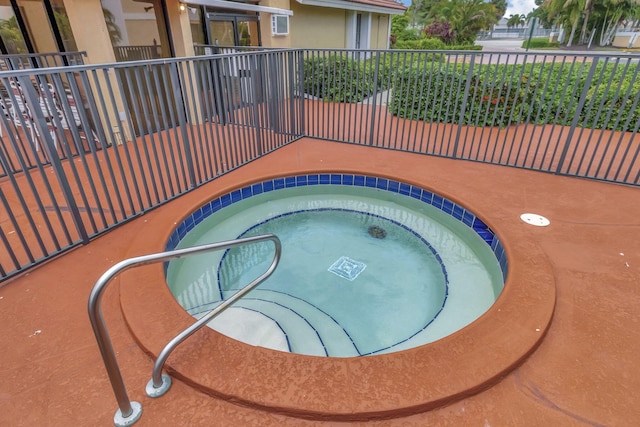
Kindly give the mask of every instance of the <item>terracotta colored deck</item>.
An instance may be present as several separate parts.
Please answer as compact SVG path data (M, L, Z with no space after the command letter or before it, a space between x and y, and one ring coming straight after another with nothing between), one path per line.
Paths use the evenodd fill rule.
M144 280L158 277L157 266L124 275L105 294L103 310L131 398L144 406L139 426L247 426L346 425L332 420L359 413L348 425L420 426L429 425L593 425L640 425L640 410L636 404L640 377L638 368L640 307L640 196L640 189L496 166L304 139L243 167L5 284L0 290L0 426L110 425L117 407L86 313L87 297L98 276L122 258L161 250L174 222L205 201L236 186L274 176L314 171L359 172L393 177L434 190L474 210L501 236L510 257L510 274L504 294L487 314L460 332L431 345L382 357L336 360L284 354L240 344L208 330L200 331L168 360L177 378L167 395L155 400L143 394L153 363L140 346L153 353L181 327L186 318L171 300L163 284ZM552 220L548 228L536 228L519 221L520 213L537 212ZM218 359L214 363L195 359L199 354ZM540 342L531 354L519 352ZM535 322L548 320L554 310L549 326Z

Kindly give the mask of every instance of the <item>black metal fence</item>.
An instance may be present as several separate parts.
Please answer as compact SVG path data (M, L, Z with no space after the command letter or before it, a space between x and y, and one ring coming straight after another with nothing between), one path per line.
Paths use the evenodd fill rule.
M265 50L105 65L0 72L1 106L0 133L0 281L79 244L175 197L303 136L453 158L484 162L640 186L640 81L637 55L569 55L558 53L507 54L486 52L416 51Z
M57 52L55 53L14 54L0 55L0 71L55 67L75 65L83 65L86 52L71 52L61 53Z
M638 135L640 124L640 58L636 55L574 55L550 53L515 54L483 52L384 51L378 52L306 50L303 74L306 134L320 138L517 167L634 185L640 185L640 139Z
M301 99L296 97L299 67L300 53L295 50L234 55L65 68L0 72L3 113L0 120L0 281L10 277L42 261L80 244L138 215L298 138L302 133Z

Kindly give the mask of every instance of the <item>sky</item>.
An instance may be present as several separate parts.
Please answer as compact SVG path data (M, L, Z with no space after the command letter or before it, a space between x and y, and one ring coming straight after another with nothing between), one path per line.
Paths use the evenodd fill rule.
M512 14L522 14L526 15L534 9L536 8L534 0L508 0L508 6L505 15L507 18Z
M504 17L508 18L512 14L522 14L526 15L534 9L536 8L534 0L508 0L508 7ZM401 2L407 6L411 5L411 0L401 0Z

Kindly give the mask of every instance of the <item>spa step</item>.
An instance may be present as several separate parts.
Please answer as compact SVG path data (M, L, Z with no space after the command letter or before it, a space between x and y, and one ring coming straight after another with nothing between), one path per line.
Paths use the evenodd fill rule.
M268 290L256 289L238 302L236 306L253 310L262 314L276 323L287 334L292 351L299 353L323 356L323 355L357 356L358 352L346 331L330 316L312 305L300 299L284 293Z

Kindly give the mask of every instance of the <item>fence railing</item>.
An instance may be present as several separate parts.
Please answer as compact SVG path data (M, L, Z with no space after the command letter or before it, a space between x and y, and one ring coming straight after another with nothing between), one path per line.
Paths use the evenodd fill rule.
M87 242L92 238L132 218L302 136L302 100L296 97L299 67L299 51L280 51L237 55L223 55L131 63L6 72L0 74L4 113L0 117L0 277L5 279L68 249Z
M574 55L547 53L516 54L483 52L438 52L394 51L374 52L368 60L358 51L306 50L304 62L305 134L320 138L517 167L634 185L640 185L639 139L640 113L640 69L638 56L609 54L597 55Z
M115 57L117 62L134 61L158 59L162 57L162 47L159 45L137 45L133 46L118 46L114 47L114 51Z
M51 53L19 54L14 54L0 55L0 71L39 68L57 67L64 66L83 65L86 52L55 52Z
M640 71L638 56L610 54L588 55L434 51L268 50L106 65L0 72L3 113L0 118L0 278L4 279L75 246L175 197L305 135L322 139L502 165L640 186Z

